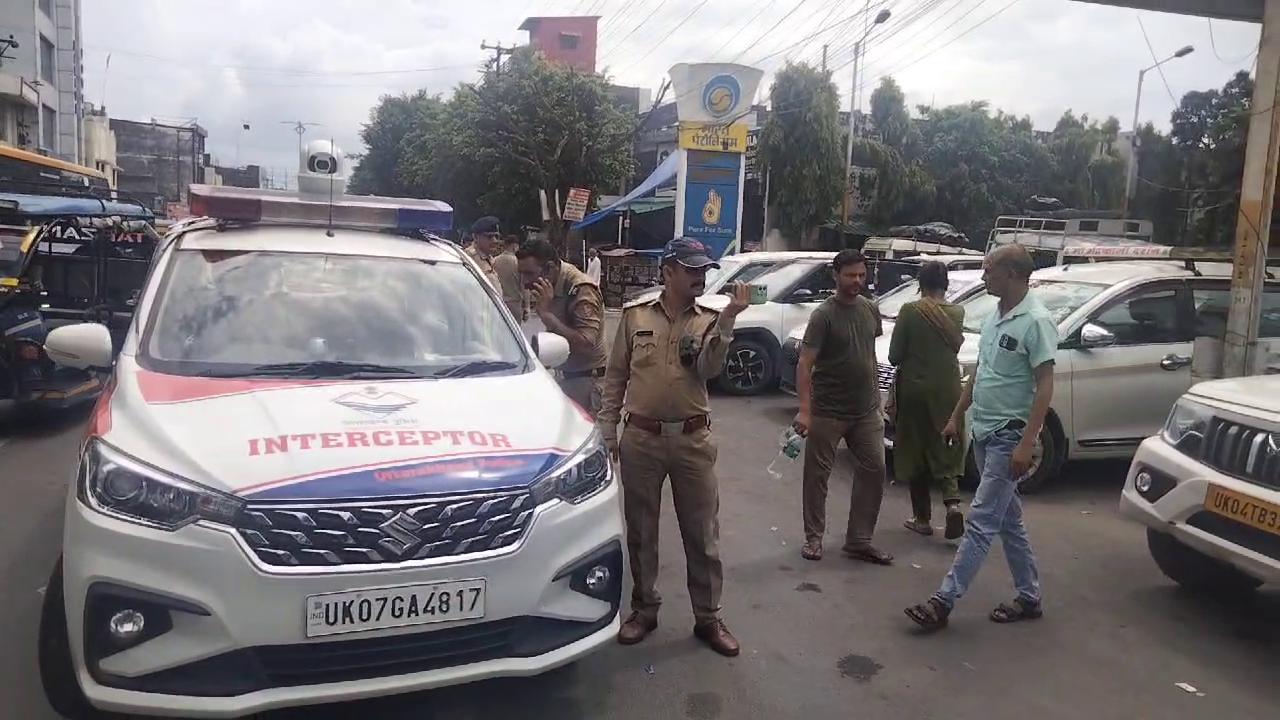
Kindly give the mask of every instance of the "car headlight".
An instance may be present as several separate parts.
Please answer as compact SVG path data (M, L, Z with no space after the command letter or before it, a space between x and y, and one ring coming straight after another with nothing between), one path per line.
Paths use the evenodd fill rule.
M231 525L244 505L243 500L173 476L131 457L95 438L87 444L81 458L77 480L77 494L82 503L102 513L123 520L155 528L172 531L201 520Z
M575 504L580 503L604 489L613 481L613 470L608 453L599 430L595 430L586 443L567 460L532 485L532 492L536 503L540 504L556 499Z
M1199 457L1204 439L1213 416L1210 409L1199 404L1185 400L1179 400L1172 408L1161 434L1166 442L1183 453L1193 457Z

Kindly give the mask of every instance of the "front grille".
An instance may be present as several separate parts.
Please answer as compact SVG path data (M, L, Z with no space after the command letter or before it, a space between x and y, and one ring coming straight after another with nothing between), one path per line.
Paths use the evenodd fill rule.
M897 369L892 365L879 364L877 370L878 386L881 391L888 391L891 385Z
M237 526L240 535L264 563L275 566L334 566L352 564L382 564L464 555L508 547L518 542L530 526L535 508L533 496L527 491L468 495L443 499L414 499L382 502L365 501L326 505L260 503L247 505Z
M1205 464L1231 476L1275 490L1280 490L1280 433L1263 430L1215 417L1210 423L1203 442L1201 458Z

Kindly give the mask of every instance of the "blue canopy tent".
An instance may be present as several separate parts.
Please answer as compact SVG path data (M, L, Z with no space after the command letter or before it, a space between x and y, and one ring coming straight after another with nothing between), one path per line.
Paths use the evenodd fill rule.
M666 185L674 183L679 165L679 157L677 153L671 153L647 178L628 194L615 202L585 217L571 226L575 230L587 227L619 211L627 209L632 203Z

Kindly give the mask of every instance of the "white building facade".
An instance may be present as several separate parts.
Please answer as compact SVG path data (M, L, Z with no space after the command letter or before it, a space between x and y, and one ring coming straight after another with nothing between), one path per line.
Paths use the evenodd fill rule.
M81 36L81 0L0 0L0 90L0 142L82 165L85 157L83 71L83 44Z

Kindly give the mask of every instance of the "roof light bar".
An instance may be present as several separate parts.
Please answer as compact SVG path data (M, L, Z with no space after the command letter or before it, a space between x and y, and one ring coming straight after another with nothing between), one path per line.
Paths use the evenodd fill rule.
M409 232L427 231L441 233L452 228L453 208L446 203L435 200L342 195L334 196L332 203L327 198L309 195L304 198L293 192L272 190L235 188L223 186L191 185L189 189L191 214L225 221L315 227L331 227L355 230Z

